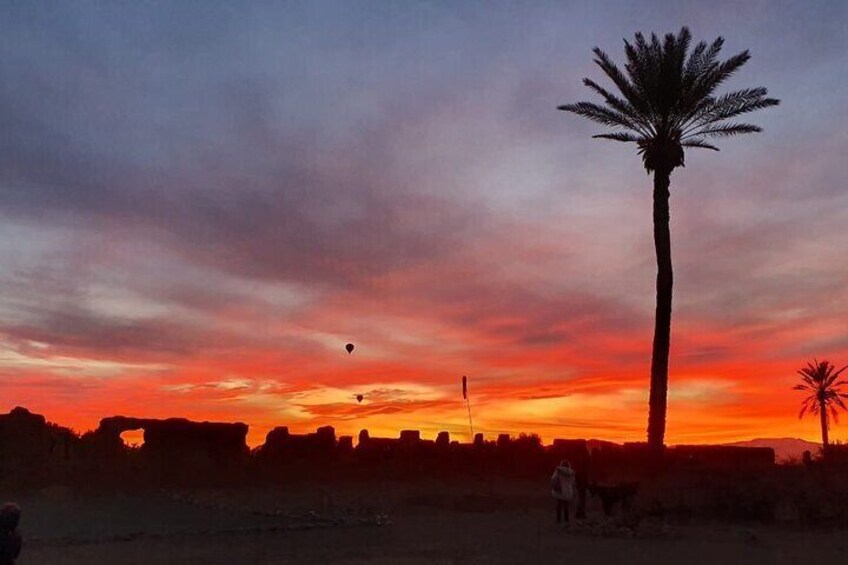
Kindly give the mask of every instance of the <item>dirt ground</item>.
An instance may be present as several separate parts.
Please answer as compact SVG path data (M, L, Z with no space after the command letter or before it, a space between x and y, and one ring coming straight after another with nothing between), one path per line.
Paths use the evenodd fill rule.
M19 501L24 511L21 529L26 542L19 564L247 564L320 563L359 564L622 563L629 565L666 563L705 564L731 564L848 563L848 536L845 531L812 530L800 531L787 524L662 523L643 520L638 526L624 527L620 522L604 519L595 503L590 504L588 521L569 527L555 525L553 505L543 484L467 481L461 484L433 482L415 483L355 483L335 485L298 484L281 487L191 490L161 490L131 493L91 494L56 486L27 494L0 490L0 499Z

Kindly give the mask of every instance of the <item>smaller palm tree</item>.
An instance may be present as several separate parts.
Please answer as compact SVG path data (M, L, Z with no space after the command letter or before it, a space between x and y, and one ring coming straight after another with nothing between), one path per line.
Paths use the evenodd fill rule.
M843 367L837 371L835 366L826 360L819 362L815 360L796 372L802 377L802 383L793 387L793 389L810 393L802 402L802 408L799 414L800 419L808 412L820 416L822 436L823 454L827 451L829 444L828 439L829 417L838 423L838 409L848 410L843 400L848 398L848 393L842 391L841 387L848 385L848 380L838 380L841 373L846 370L848 366Z

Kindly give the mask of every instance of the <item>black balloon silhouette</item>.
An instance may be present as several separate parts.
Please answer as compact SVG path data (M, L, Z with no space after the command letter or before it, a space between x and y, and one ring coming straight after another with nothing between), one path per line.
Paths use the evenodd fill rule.
M346 351L350 354L351 354L354 349L354 344L350 343L347 343L345 346Z
M361 394L358 394L356 397L358 403L361 403L364 398L365 397Z

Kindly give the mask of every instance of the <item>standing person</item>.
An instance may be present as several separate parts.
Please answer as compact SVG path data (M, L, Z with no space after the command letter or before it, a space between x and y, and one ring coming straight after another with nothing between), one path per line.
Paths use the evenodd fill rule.
M567 460L562 460L559 466L555 469L551 479L551 493L556 501L557 519L557 523L561 523L564 520L567 525L570 521L569 505L574 495L575 473Z
M19 505L12 503L6 503L0 509L0 565L13 565L20 553L22 544L22 540L17 528L20 519L21 511Z

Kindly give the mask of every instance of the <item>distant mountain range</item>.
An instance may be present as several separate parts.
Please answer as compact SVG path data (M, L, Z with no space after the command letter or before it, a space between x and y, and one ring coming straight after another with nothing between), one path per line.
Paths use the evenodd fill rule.
M779 461L794 458L800 459L804 451L808 450L815 456L821 447L821 443L812 442L797 438L758 438L750 440L724 444L730 446L753 447L769 447L774 449L776 458Z

